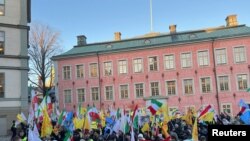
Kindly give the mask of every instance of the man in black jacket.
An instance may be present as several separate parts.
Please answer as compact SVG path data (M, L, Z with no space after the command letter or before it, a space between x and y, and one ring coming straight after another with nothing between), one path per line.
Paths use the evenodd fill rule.
M14 119L11 127L12 134L11 141L15 138L16 134L16 131L17 129L15 125L15 121Z

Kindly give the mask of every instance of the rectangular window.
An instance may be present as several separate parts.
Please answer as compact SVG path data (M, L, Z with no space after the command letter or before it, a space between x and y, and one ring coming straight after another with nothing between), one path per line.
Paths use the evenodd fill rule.
M98 73L97 67L97 63L91 63L90 66L90 77L97 77Z
M159 82L152 82L150 83L151 85L151 96L159 96Z
M167 95L176 95L176 81L167 81L166 83Z
M119 67L118 65L119 69L119 74L126 74L127 72L127 61L125 60L120 60L118 63Z
M5 13L5 0L0 0L0 16L3 16Z
M0 73L0 98L4 98L5 94L5 77L4 73Z
M78 99L78 103L86 102L85 101L85 89L81 88L83 89L77 89Z
M184 79L184 94L193 94L193 80L191 79Z
M135 88L136 98L142 98L144 94L144 92L143 83L137 83L139 84L135 84Z
M241 63L246 62L245 47L241 46L243 47L235 47L234 50L234 55L235 63Z
M106 100L113 100L113 86L106 86L105 89Z
M120 93L121 99L128 99L128 85L120 85Z
M157 71L158 69L158 61L156 56L152 57L149 57L149 70L152 71Z
M164 57L165 65L165 69L174 69L175 65L174 55L165 55Z
M222 65L227 63L226 50L227 49L216 49L216 57L217 65Z
M209 56L208 51L199 51L198 54L198 60L199 66L208 66L209 64Z
M92 101L98 101L99 99L99 88L97 87L93 87L92 89L91 87Z
M68 80L71 79L71 67L69 66L64 66L63 69L63 78L64 80Z
M230 115L232 115L232 109L231 104L222 104L222 112L224 112Z
M207 93L211 92L211 87L210 83L211 85L210 78L211 77L207 77L205 78L201 78L201 83L202 93Z
M187 68L192 66L192 62L191 53L182 53L181 56L181 62L182 68Z
M83 78L84 76L84 66L82 65L76 65L77 72L76 77L79 78Z
M64 103L68 104L72 102L71 99L71 90L64 90Z
M229 89L229 80L228 76L219 76L219 79L220 91L228 91Z
M5 37L4 32L0 31L0 55L4 54L4 47Z
M143 69L143 60L140 58L135 59L133 60L134 72L137 73L141 73Z
M112 75L112 62L104 62L104 74L105 76L109 76Z
M246 74L239 74L238 76L237 74L238 86L238 90L246 90L248 88L247 79L248 78Z

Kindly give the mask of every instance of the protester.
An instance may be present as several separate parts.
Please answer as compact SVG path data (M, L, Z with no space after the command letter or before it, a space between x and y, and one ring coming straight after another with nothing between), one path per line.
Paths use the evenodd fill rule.
M14 138L16 137L16 132L17 130L16 125L16 121L14 119L11 127L12 134L11 141L15 139Z

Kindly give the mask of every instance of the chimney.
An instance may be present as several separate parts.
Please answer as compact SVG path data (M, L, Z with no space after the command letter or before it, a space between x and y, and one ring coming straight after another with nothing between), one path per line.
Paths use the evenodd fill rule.
M86 42L86 38L87 40L86 36L82 35L78 35L80 36L77 36L77 45L80 46L88 44Z
M227 26L228 27L233 26L237 26L238 24L237 19L237 15L230 15L228 16L227 16L225 20L226 20Z
M116 32L115 31L114 36L115 41L120 41L121 39L121 32Z
M169 26L170 34L176 33L176 25L171 25Z

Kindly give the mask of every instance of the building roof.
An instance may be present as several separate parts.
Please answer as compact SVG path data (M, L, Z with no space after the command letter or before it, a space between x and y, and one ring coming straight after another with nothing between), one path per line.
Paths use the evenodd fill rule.
M228 38L240 36L250 36L250 27L248 27L244 25L238 25L240 26L226 27L222 26L220 27L203 29L201 30L190 31L182 32L162 34L158 33L159 34L153 34L153 36L147 36L151 34L146 34L146 36L139 36L134 38L121 40L119 41L114 41L95 43L88 44L81 46L76 46L68 51L60 55L52 57L53 60L58 60L58 59L75 57L82 56L86 56L96 54L110 53L117 52L135 50L142 49L146 49L154 47L161 47L161 46L181 44L207 40L218 39Z

